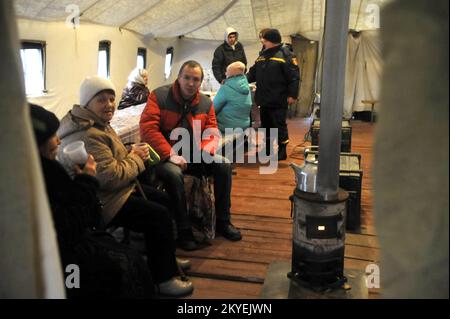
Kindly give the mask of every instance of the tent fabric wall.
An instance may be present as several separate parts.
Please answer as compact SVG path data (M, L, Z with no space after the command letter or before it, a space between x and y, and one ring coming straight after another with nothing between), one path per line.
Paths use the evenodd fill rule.
M223 42L217 41L200 40L185 38L183 38L181 42L178 55L176 60L174 64L174 72L178 74L179 69L184 62L188 60L195 60L201 64L203 68L205 73L205 77L202 89L203 88L208 91L216 91L219 89L220 85L215 79L212 72L212 67L211 63L213 58L213 55L215 48Z
M379 35L378 31L362 31L355 37L351 34L348 35L345 87L344 110L343 116L348 119L351 118L353 112L370 111L372 106L360 102L363 100L378 100L380 95L380 83L383 65L381 55L381 48Z
M149 79L148 86L150 90L152 90L160 86L172 83L176 79L178 71L176 64L180 54L180 46L182 41L178 38L159 38L155 39L149 39L145 41L145 46L147 49L148 58L147 63L147 69L149 73ZM169 78L165 79L165 64L166 52L169 47L173 47L174 51L172 69Z
M192 59L200 63L205 71L205 81L210 83L204 83L204 87L207 91L210 87L213 91L217 91L220 87L220 84L215 79L212 72L212 63L214 51L224 41L219 41L199 40L187 38L181 38L179 52L176 56L174 63L175 72L177 73L183 62ZM247 69L253 65L258 56L261 46L260 42L244 42L243 44L248 63L247 65Z
M318 47L318 42L314 41L313 43L306 39L297 39L293 38L293 48L296 55L301 77L301 81L299 90L300 92L295 112L296 115L302 117L307 117L311 114L312 110L315 81Z
M0 190L0 269L2 276L0 283L0 298L65 298L63 279L55 233L48 204L37 151L29 118L29 111L25 101L22 71L19 55L19 46L14 11L11 1L1 1L0 6L0 40L1 44L0 49L0 70L0 96L0 147L2 151Z
M151 90L160 86L171 83L177 78L179 68L185 60L193 59L198 61L209 74L205 75L211 79L211 88L216 91L219 87L212 74L211 65L214 50L222 41L199 40L186 38L146 38L128 31L112 27L82 23L78 29L69 28L62 22L47 22L19 19L18 23L20 39L25 40L40 40L46 42L46 88L48 92L39 96L27 96L29 101L43 106L61 118L71 109L72 105L79 102L78 94L80 84L86 76L97 74L97 57L99 41L106 40L111 41L111 53L110 76L117 89L116 96L116 103L120 98L122 90L126 84L129 73L136 65L137 47L147 48L147 69L149 73L149 81L148 85ZM248 61L248 67L252 66L257 57L261 46L259 42L244 43ZM164 69L166 49L173 46L174 52L172 70L168 80L164 75Z
M126 30L121 31L117 28L90 24L82 22L78 28L68 28L64 22L47 22L19 19L18 23L20 39L27 40L40 40L46 42L46 86L48 93L36 97L28 97L29 101L42 105L54 113L60 118L65 115L72 105L79 102L79 87L86 76L97 74L98 56L98 49L99 41L106 40L111 41L111 51L110 76L118 91L116 97L118 101L132 69L136 67L137 47L147 47L147 66L156 67L156 71L149 67L150 77L148 86L152 87L164 83L164 59L167 46L173 46L173 42L150 40L146 41L143 37ZM162 63L162 69L157 66Z

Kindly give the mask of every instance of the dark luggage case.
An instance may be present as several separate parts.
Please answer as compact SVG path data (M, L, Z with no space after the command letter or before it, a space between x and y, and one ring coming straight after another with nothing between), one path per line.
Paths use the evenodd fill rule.
M342 124L341 147L341 152L351 152L351 146L352 128L349 120L342 120ZM314 119L312 123L310 128L311 142L312 145L317 146L319 145L320 122L320 119Z
M357 153L348 153L344 152L340 154L340 163L339 186L344 189L350 194L347 203L346 230L356 231L360 229L361 221L361 202L362 182L363 172L361 169L361 155ZM305 158L308 156L317 156L317 146L310 149L305 149Z

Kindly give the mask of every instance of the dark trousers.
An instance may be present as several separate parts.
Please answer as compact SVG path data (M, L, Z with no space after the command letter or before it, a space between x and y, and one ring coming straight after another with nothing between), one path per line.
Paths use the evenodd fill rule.
M168 195L149 186L141 184L148 201L136 193L130 196L121 209L111 222L111 225L125 227L135 232L143 233L145 238L148 262L149 267L152 273L155 283L160 283L170 279L178 274L178 269L175 256L175 244L173 236L173 227L168 208L169 199Z
M289 141L288 130L286 121L287 113L288 108L279 108L261 107L260 110L261 124L261 128L265 128L266 146L267 147L274 144L272 144L275 139L274 137L270 138L270 128L278 128L278 145L287 144Z
M188 215L185 190L184 185L184 174L199 176L206 174L214 177L214 184L215 206L218 221L223 222L230 222L231 195L232 179L232 170L230 162L226 159L216 154L215 157L220 158L221 162L208 164L204 163L189 163L187 169L184 173L180 167L168 161L159 164L156 168L156 174L158 178L162 180L167 191L170 195L175 207L175 218L178 229L187 229L191 227Z

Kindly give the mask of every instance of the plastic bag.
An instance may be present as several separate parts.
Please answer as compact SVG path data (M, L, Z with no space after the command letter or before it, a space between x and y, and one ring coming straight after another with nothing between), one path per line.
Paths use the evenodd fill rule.
M203 176L200 178L194 176L186 175L185 178L185 190L189 216L194 228L203 233L207 239L214 239L215 237L216 211L215 213L213 185L210 177Z

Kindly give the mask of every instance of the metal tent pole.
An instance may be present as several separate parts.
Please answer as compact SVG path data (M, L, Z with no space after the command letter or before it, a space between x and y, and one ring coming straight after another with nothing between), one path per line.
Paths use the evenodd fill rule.
M339 181L340 148L341 140L341 123L343 110L345 75L345 70L347 47L347 40L350 6L350 0L342 0L336 1L326 1L326 12L324 46L324 55L321 97L321 118L319 148L319 155L317 185L317 189L321 196L326 200L337 198L338 193Z

